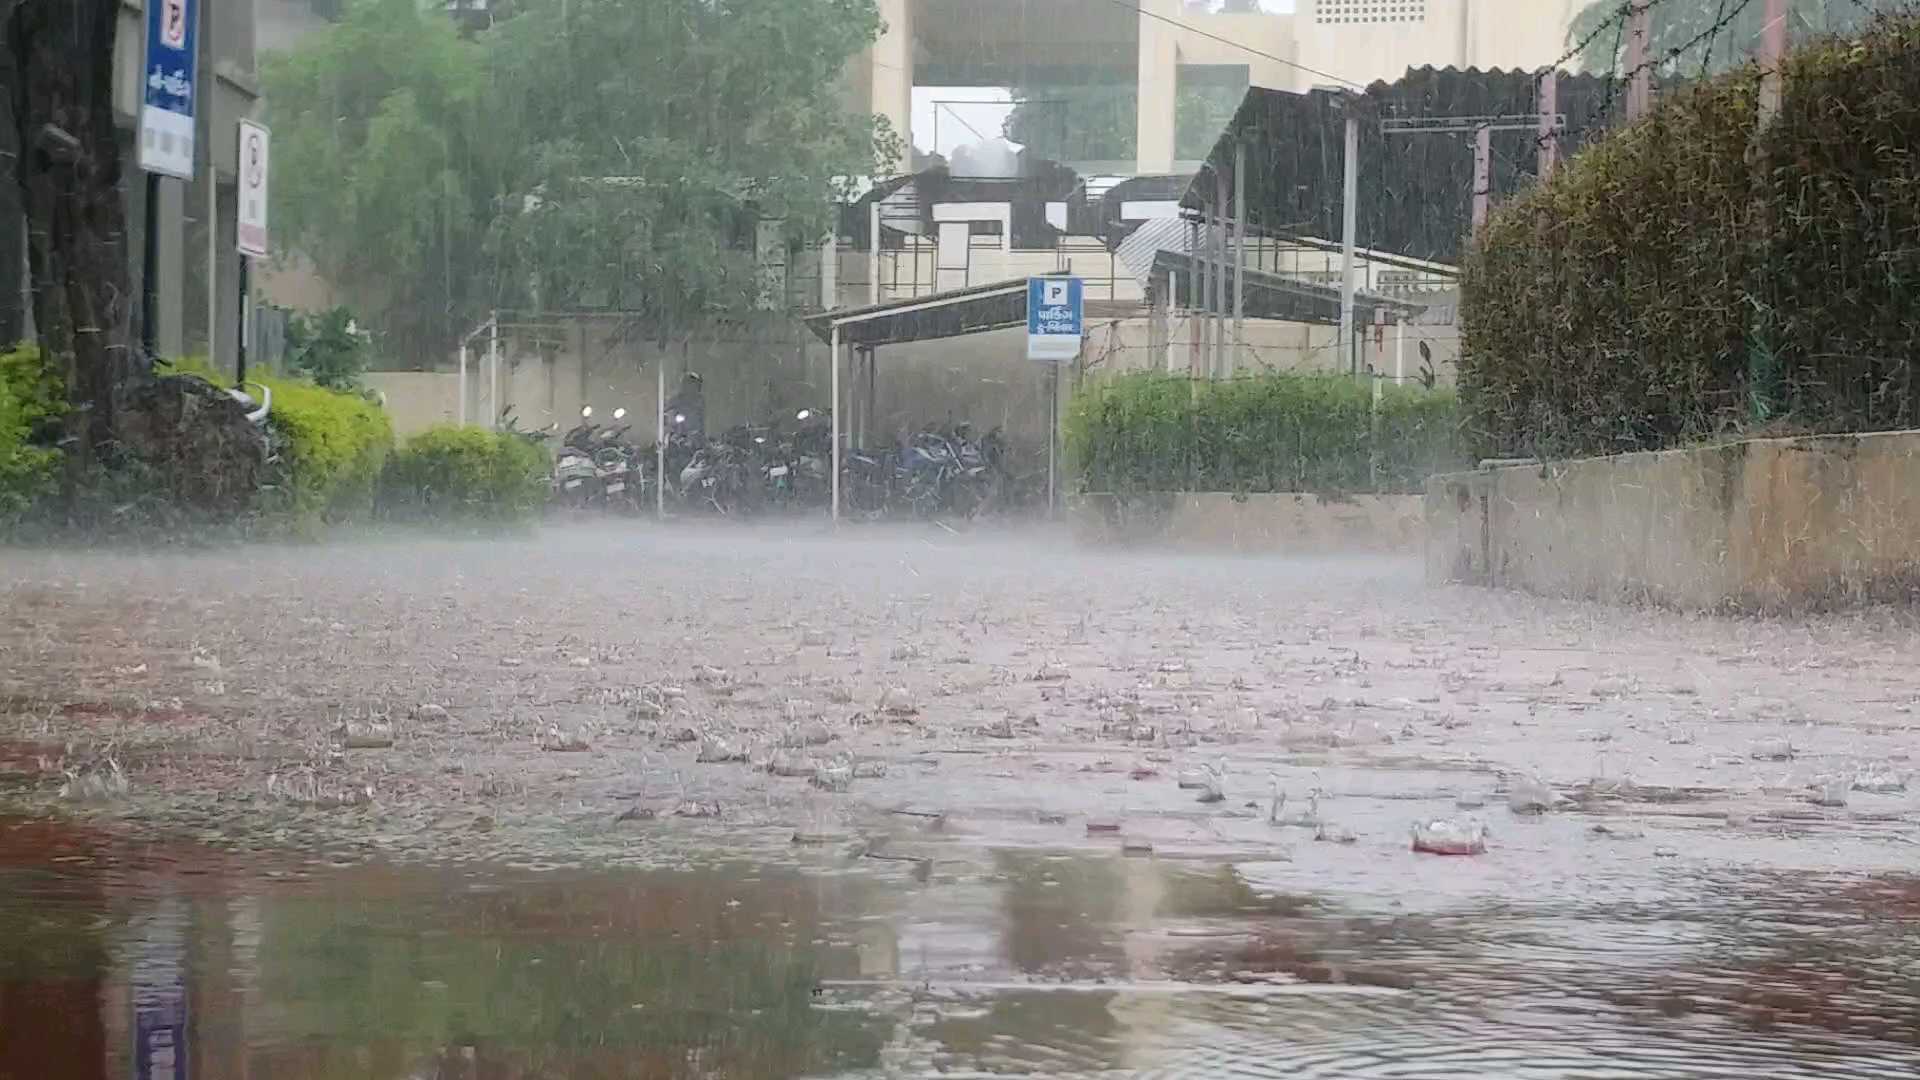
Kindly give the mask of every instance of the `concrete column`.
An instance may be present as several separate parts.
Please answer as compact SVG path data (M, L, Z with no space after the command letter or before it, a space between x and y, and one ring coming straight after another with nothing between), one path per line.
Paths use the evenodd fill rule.
M1177 88L1178 50L1173 27L1149 15L1176 18L1179 14L1177 0L1140 0L1137 93L1136 168L1141 174L1164 174L1173 172L1175 140L1175 101Z
M872 48L871 107L873 112L886 117L905 144L903 158L896 166L901 173L911 171L912 131L912 92L914 77L912 7L914 0L878 0L877 7L886 28Z

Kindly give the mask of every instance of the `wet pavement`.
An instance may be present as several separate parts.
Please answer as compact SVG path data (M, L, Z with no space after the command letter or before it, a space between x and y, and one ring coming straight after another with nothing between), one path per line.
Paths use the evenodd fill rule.
M0 1078L132 1075L136 1046L178 1041L189 1076L568 1077L713 1076L1880 1077L1920 1068L1920 819L1907 783L1920 692L1920 636L1907 612L1768 621L1690 617L1420 585L1417 567L1392 562L1201 559L1081 551L1044 535L756 534L587 529L505 542L396 541L158 556L9 552L0 564ZM1452 858L1411 852L1409 825L1438 817L1486 824L1486 853Z

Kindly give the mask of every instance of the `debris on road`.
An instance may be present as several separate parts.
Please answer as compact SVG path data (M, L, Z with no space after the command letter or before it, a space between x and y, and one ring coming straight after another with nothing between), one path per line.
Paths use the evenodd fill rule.
M1436 819L1416 823L1412 828L1412 850L1416 852L1454 856L1483 854L1487 849L1487 831L1484 825L1476 821Z

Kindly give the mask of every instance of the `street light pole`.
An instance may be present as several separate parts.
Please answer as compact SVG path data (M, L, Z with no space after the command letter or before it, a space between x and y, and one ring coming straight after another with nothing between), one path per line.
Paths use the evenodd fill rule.
M1354 341L1355 281L1358 181L1358 119L1353 98L1347 94L1344 147L1344 155L1340 327L1339 342L1349 358L1349 367L1357 369L1357 353Z

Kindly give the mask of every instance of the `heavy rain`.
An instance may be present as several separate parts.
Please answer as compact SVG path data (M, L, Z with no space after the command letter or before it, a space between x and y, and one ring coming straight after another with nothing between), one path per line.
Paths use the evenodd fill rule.
M1920 616L1920 384L1912 377L1915 193L1902 173L1920 135L1920 9L1881 0L0 0L0 604L0 1078L1121 1077L1875 1078L1920 1072Z

